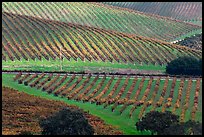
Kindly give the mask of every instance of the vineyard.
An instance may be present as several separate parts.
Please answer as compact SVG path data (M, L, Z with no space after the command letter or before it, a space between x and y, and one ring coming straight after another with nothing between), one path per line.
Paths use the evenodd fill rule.
M182 78L172 77L174 78L166 77L144 77L135 76L137 77L125 76L117 76L95 75L78 75L58 74L56 75L51 73L49 74L33 74L27 73L23 74L21 72L15 75L13 80L19 84L23 84L24 86L28 86L42 91L55 96L66 98L69 100L73 100L93 103L91 104L101 105L105 108L109 106L112 112L117 111L122 115L124 112L128 113L129 118L135 117L140 118L147 112L154 110L162 111L169 110L176 114L180 115L181 121L185 121L191 119L201 119L197 116L201 113L202 105L201 106L202 78ZM140 112L136 117L135 111Z
M195 23L200 21L201 22L200 25L202 25L202 3L200 2L102 2L105 4L131 9L143 12L157 15L164 16L179 20Z
M2 2L2 90L4 102L2 111L5 119L2 123L2 134L19 134L22 130L33 131L38 134L42 134L36 121L38 116L57 111L60 107L54 103L46 102L45 99L60 101L66 105L81 109L86 112L86 116L91 124L96 129L94 134L101 135L105 134L142 135L153 135L153 131L146 129L142 131L143 125L138 124L147 113L155 111L164 112L169 111L179 116L179 123L190 121L202 122L202 68L202 25L202 2L156 2ZM152 127L156 127L154 122L147 121ZM60 126L60 131L65 131L64 126ZM41 101L35 100L35 96L40 97ZM165 126L161 128L168 128L165 120ZM157 126L161 126L158 121L156 121ZM163 131L168 133L168 129L163 129ZM156 131L155 134L161 134ZM20 94L23 92L27 94Z
M60 21L61 22L72 23L80 25L99 28L103 29L127 33L131 34L135 34L151 38L154 38L162 40L171 42L177 40L177 38L185 35L194 35L197 31L202 32L202 27L196 25L190 24L180 21L176 21L172 19L160 16L154 16L150 15L137 11L127 10L115 8L99 3L76 3L68 2L59 3L61 2L56 3L50 2L49 3L45 2L40 3L36 2L26 2L20 3L22 2L16 3L17 2L12 3L2 2L2 12L6 12L21 15L25 15L34 17L38 17L44 19Z
M201 51L187 48L183 46L180 46L161 41L148 38L138 37L140 36L122 34L120 33L107 31L94 28L80 26L61 22L44 20L42 19L19 15L7 13L2 13L2 58L4 65L9 60L14 61L18 60L20 61L24 60L25 61L33 60L34 61L39 60L39 62L43 58L48 61L53 60L60 59L64 60L65 59L69 61L71 60L78 61L78 60L85 61L85 60L89 61L123 63L140 64L164 65L172 60L180 56L195 56L196 58L200 58L202 53Z

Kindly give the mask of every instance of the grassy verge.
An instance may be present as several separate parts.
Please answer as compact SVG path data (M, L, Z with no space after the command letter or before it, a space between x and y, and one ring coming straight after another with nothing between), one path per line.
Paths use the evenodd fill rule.
M113 72L118 70L116 69L128 69L147 70L154 70L158 71L165 72L165 67L167 66L160 66L149 64L151 65L141 64L143 65L137 64L132 64L126 63L128 64L120 63L103 62L99 62L93 61L94 62L85 61L85 62L80 60L76 61L72 60L71 61L65 60L63 61L62 62L62 70L65 71L77 71L75 72L84 71L92 71L96 72L96 71L100 72L104 71L105 72ZM2 70L28 70L55 71L60 71L60 60L52 60L48 61L44 59L41 61L37 60L37 61L30 60L28 61L24 60L20 61L16 60L15 62L13 61L2 61Z

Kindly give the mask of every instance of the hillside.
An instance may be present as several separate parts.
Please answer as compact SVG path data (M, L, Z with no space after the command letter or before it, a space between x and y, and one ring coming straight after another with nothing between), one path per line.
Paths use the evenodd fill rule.
M184 36L193 35L203 30L200 26L193 25L178 21L172 20L168 18L157 16L151 16L140 12L134 11L125 10L116 8L112 8L103 4L97 3L79 3L75 2L65 3L67 2L59 3L61 2L55 3L52 2L48 3L41 3L25 2L21 3L21 2L15 3L17 2L9 3L3 2L2 7L2 11L5 12L36 17L52 20L83 25L100 28L108 30L112 30L132 34L136 34L147 37L154 38L167 41L176 41L179 37Z
M179 122L181 124L190 120L202 123L202 75L190 74L186 71L195 72L191 70L202 70L202 35L202 2L84 2L2 2L2 135L17 135L23 131L28 131L39 135L41 132L38 121L42 117L48 116L66 106L75 109L81 109L84 113L89 123L93 126L95 135L155 135L160 133L146 129L142 131L143 125L140 127L137 122L141 121L146 114L153 111L162 112L169 111L179 116ZM167 121L163 121L165 125L161 127L160 120L153 121L147 123L147 126L163 128L166 127L163 131L165 132L169 129ZM180 72L174 74L168 71L172 68L173 72ZM186 134L180 129L178 134ZM60 125L58 128L63 129ZM177 131L173 127L173 131Z
M72 62L80 61L84 62L112 62L113 66L118 63L127 64L127 63L132 64L145 65L143 64L161 65L165 65L170 61L180 56L188 55L200 58L202 53L201 51L192 49L161 41L138 36L134 35L126 35L126 34L103 30L95 28L82 26L73 24L47 20L31 17L19 15L8 13L2 13L2 54L3 66L11 64L11 63L22 64L21 62L40 61L32 65L37 65L42 64L56 62L60 63L58 59L63 59L63 63L66 60Z
M73 109L80 109L77 107L72 105L68 105L64 103L59 101L55 101L41 98L21 92L18 91L7 87L2 87L2 126L2 134L5 135L16 135L23 131L29 131L39 135L41 131L41 129L38 122L40 118L49 116L58 111L64 107L69 107ZM98 117L92 115L86 112L84 112L85 116L93 127L95 131L94 135L117 135L122 134L121 132L117 130L113 127L109 125L105 124L105 122Z
M105 4L126 8L142 12L157 15L168 17L175 19L193 23L196 24L202 25L202 3L200 2L102 2Z

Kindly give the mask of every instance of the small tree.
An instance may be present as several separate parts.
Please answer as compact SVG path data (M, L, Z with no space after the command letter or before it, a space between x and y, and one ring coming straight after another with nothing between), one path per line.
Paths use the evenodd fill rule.
M199 60L193 57L187 56L183 56L185 57L180 57L168 63L166 67L166 73L176 75L202 75L202 59Z
M40 126L42 129L42 134L45 135L93 135L94 133L94 131L91 125L89 125L87 118L86 120L82 112L78 110L74 110L67 108L65 108L60 111L52 116L49 117L41 120L40 122Z
M188 121L184 123L179 123L173 124L168 128L167 128L160 134L163 135L202 135L202 124L198 122L193 121L189 120L191 121Z
M172 123L177 123L179 120L179 116L173 114L169 111L161 112L155 111L153 111L148 113L143 117L142 118L142 119L136 123L136 126L137 130L143 131L145 130L149 130L153 133L152 134L156 133L159 134L164 132L162 131L166 128L170 127L170 125L174 124Z

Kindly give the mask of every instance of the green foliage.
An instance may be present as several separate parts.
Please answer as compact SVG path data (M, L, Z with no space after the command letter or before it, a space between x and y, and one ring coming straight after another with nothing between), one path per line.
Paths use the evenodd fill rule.
M202 74L202 59L203 58L199 59L199 66L200 70L199 68L199 74L203 75Z
M169 128L165 129L163 133L160 134L163 135L202 135L202 124L199 122L192 121L188 121L184 123L177 123L170 126Z
M175 115L168 111L164 112L153 111L148 113L140 120L140 121L136 123L136 126L137 130L143 131L145 130L149 130L153 133L152 134L156 133L159 135L202 135L202 123L201 123L197 121L192 121L190 120L184 123L185 122L180 123L179 120L179 116Z
M181 45L192 48L199 50L202 50L202 32L201 34L197 34L193 36L185 38L184 40L180 41L177 43L175 43Z
M183 56L185 57L180 57L174 60L167 64L166 71L166 73L176 75L202 75L202 59L199 60L193 57L187 56Z
M27 86L28 84L28 82L24 82L24 85Z
M163 112L153 111L148 113L143 117L142 118L142 119L136 123L136 126L137 130L143 131L145 130L149 130L153 133L152 134L156 133L158 134L163 133L164 129L170 127L173 123L177 123L179 120L179 116L173 114L169 111Z
M57 113L47 118L41 120L40 122L40 126L42 129L42 134L45 135L93 135L94 133L94 131L91 125L89 125L87 118L86 120L82 112L77 110L73 110L69 108L65 108L63 109Z

